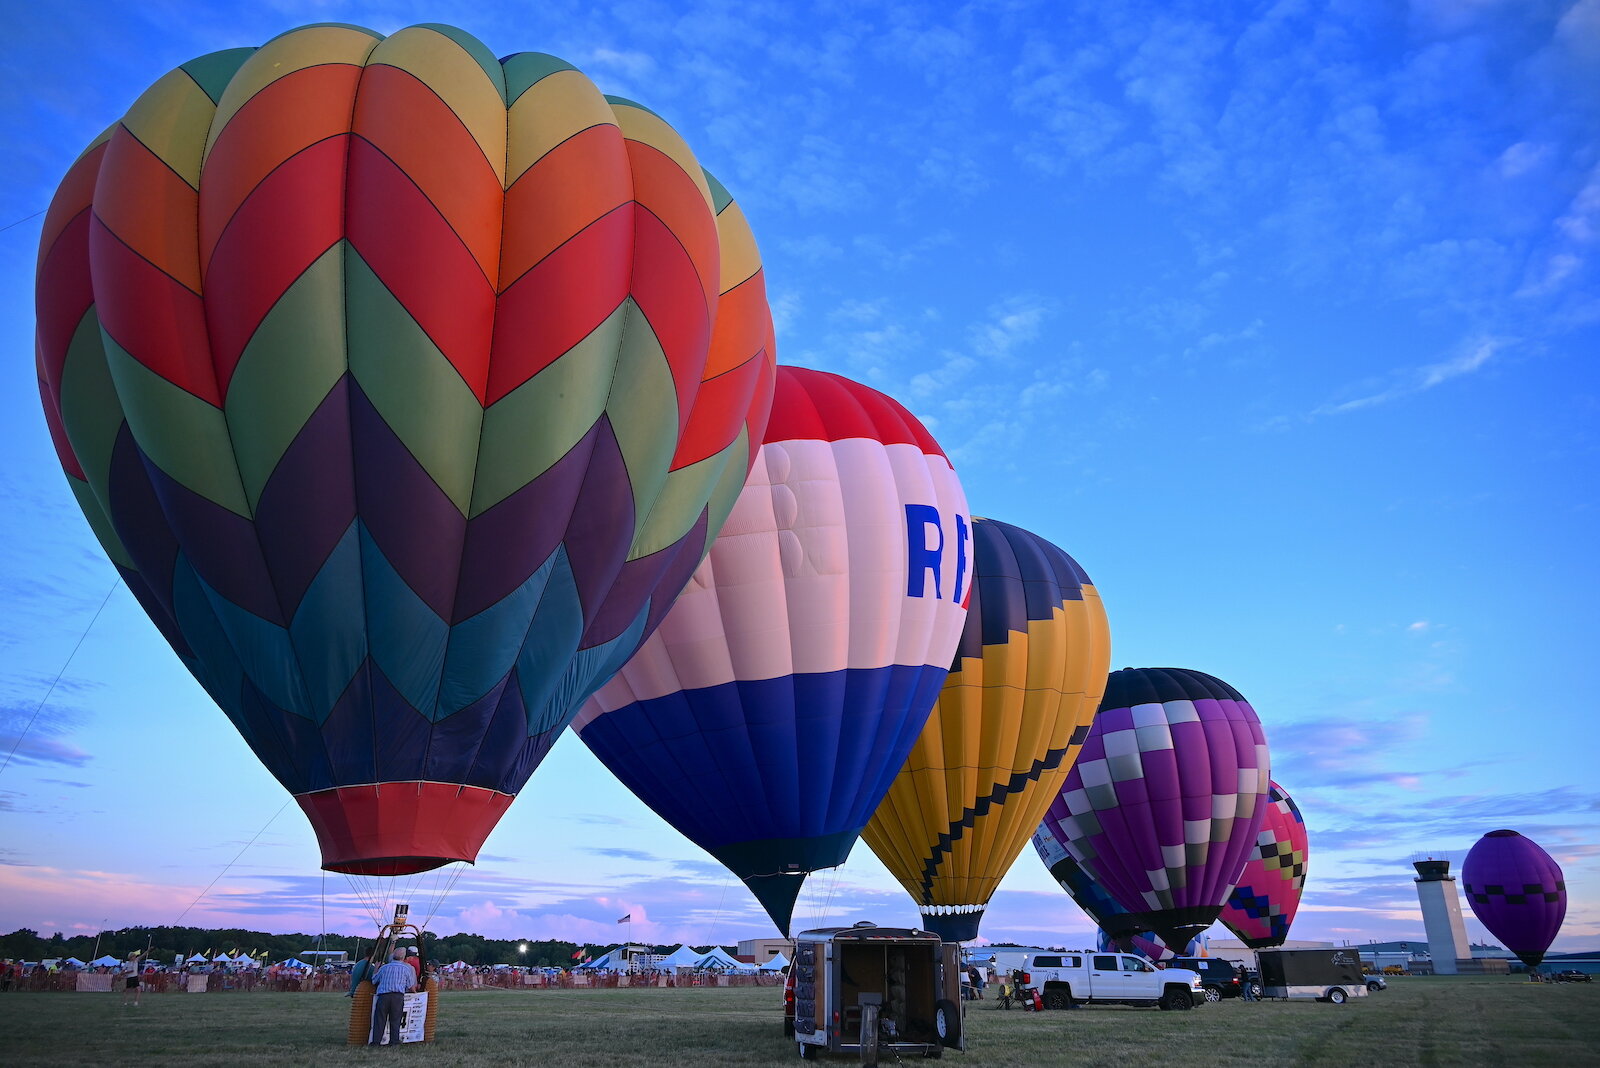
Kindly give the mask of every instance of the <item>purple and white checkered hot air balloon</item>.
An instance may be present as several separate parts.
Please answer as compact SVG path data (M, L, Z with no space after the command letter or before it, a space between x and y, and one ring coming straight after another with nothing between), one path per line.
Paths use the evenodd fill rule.
M1500 829L1487 833L1471 848L1462 866L1462 886L1472 910L1484 927L1531 968L1538 966L1559 930L1566 912L1566 890L1562 871L1556 861L1538 845L1515 830Z
M1044 822L1086 874L1128 912L1127 927L1154 931L1169 945L1185 945L1215 921L1251 854L1264 817L1270 769L1266 742L1257 716L1246 700L1228 684L1202 672L1172 668L1127 669L1112 673L1090 733L1062 791L1047 814Z

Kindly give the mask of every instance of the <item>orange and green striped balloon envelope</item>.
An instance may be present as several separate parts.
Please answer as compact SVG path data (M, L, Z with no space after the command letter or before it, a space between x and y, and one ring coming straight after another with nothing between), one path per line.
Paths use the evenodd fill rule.
M392 875L474 858L484 838L579 707L653 630L706 552L738 494L767 420L775 348L758 251L741 211L665 120L641 105L603 95L571 64L534 52L497 60L479 41L449 26L414 26L387 37L350 25L317 25L189 62L160 79L72 165L47 213L37 270L37 362L47 420L70 484L101 543L162 634L312 821L329 869Z

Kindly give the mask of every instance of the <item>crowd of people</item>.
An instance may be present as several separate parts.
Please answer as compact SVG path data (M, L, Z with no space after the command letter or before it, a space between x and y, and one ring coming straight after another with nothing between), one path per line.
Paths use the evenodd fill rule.
M314 964L284 962L262 965L219 959L162 965L152 959L136 959L113 965L80 964L66 960L31 962L0 959L0 992L71 992L80 989L79 975L110 975L109 989L121 992L125 1001L135 1005L143 993L280 991L352 993L357 970L369 962ZM732 974L711 970L644 968L638 970L534 968L516 966L425 963L413 947L401 947L421 986L425 968L443 990L479 989L665 987L783 985L782 973ZM190 981L203 975L204 981Z
M171 991L218 992L265 990L290 992L303 991L343 990L350 972L335 965L294 965L283 963L260 966L230 961L181 962L168 966L137 958L116 964L80 964L66 960L31 962L11 960L0 961L0 992L69 992L81 989L80 976L110 976L110 989L124 992L124 1001L136 1005L142 992L162 993ZM205 977L204 982L191 982L192 977Z

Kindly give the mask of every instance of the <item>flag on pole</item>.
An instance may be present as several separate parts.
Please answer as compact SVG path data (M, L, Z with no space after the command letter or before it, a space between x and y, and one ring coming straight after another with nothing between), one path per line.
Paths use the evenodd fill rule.
M631 911L630 913L621 918L616 921L618 924L627 923L631 922Z

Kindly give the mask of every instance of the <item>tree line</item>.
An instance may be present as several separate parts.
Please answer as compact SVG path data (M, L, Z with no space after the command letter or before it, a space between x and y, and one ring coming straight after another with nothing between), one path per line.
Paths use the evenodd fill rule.
M353 957L369 954L374 940L346 934L277 934L239 929L135 926L67 937L61 931L45 937L27 927L0 936L0 958L30 960L72 957L87 961L106 954L125 961L134 952L147 952L161 964L170 964L175 956L253 953L259 958L264 950L269 961L277 961L316 950L341 951ZM511 964L532 967L571 967L585 956L598 957L608 946L586 947L562 940L494 939L464 932L441 937L425 932L422 956L443 963L463 961L471 965ZM675 947L657 946L651 949L664 954ZM699 952L710 951L709 947L693 947Z

